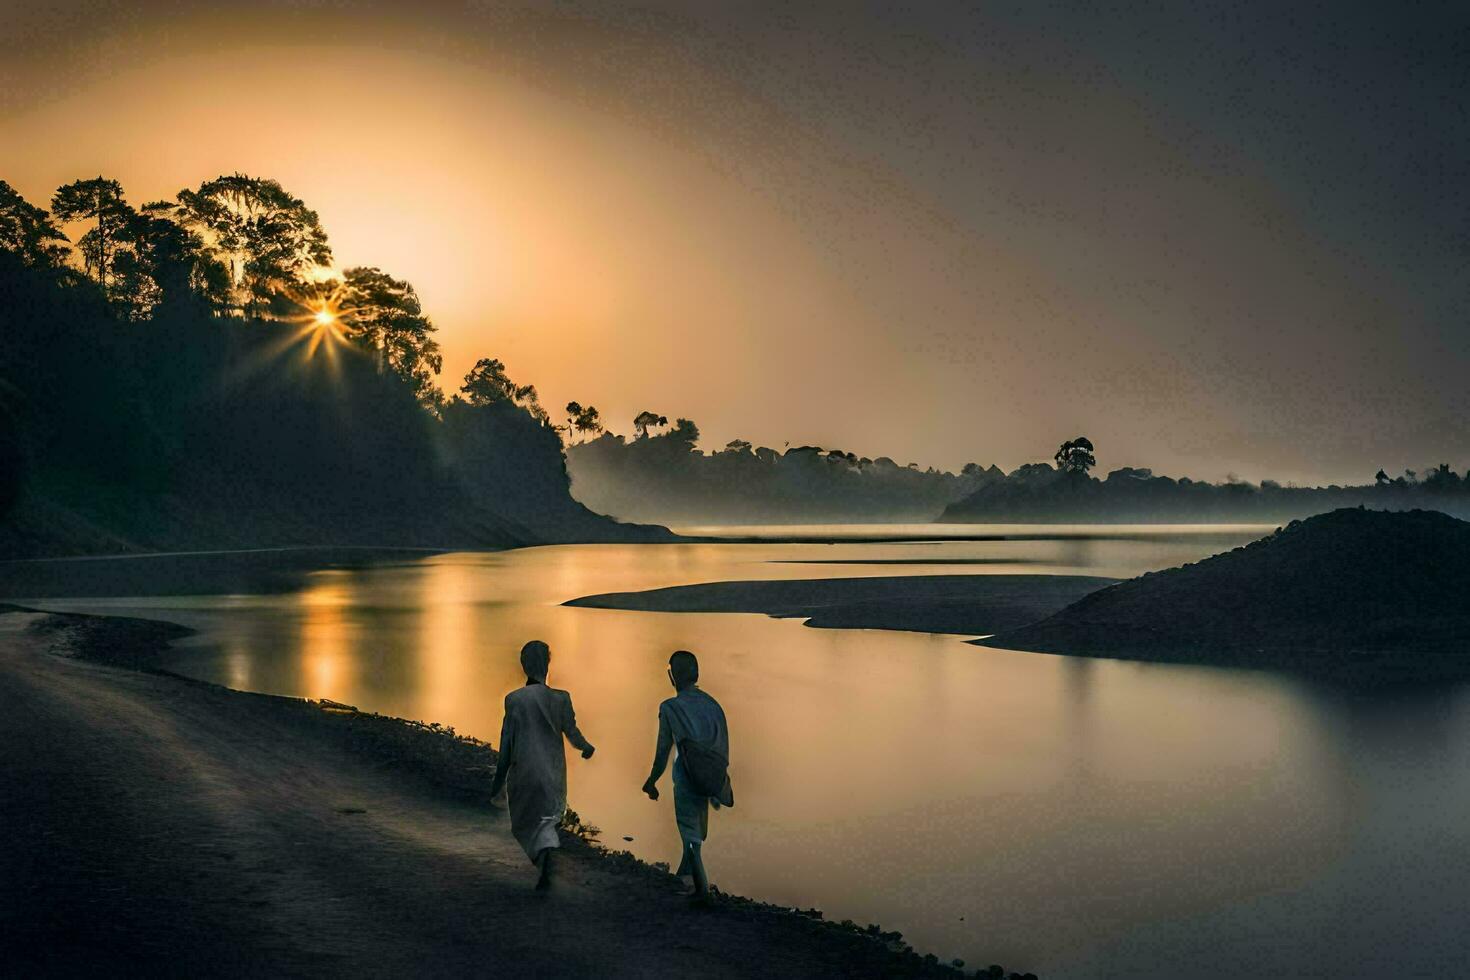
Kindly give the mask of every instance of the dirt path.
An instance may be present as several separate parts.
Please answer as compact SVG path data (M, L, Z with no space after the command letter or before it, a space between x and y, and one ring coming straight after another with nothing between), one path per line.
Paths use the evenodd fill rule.
M925 969L912 958L900 961L873 942L790 916L747 907L695 912L664 882L615 871L593 856L568 859L559 889L544 897L531 892L532 872L498 814L443 800L334 746L301 735L276 700L47 654L43 641L26 631L31 614L0 614L0 952L9 975L330 975L578 977L887 975Z

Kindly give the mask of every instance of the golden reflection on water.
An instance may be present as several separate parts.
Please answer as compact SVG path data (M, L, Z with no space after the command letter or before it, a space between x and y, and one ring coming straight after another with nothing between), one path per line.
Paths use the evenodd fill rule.
M301 687L307 697L344 700L355 686L357 677L357 658L352 651L346 609L352 597L344 572L323 572L313 577L309 585L296 596L301 618L299 637L300 651Z
M540 637L552 645L551 684L571 690L583 730L599 749L593 761L569 758L570 804L604 829L607 842L651 860L670 860L679 847L670 812L637 793L652 755L656 704L670 693L662 668L672 649L698 651L707 688L722 700L731 722L736 808L715 818L707 859L716 883L739 892L899 929L925 950L1076 976L1108 975L1060 968L1081 963L1134 964L1128 948L1200 949L1215 928L1249 929L1229 917L1305 889L1323 909L1350 898L1369 901L1383 873L1370 856L1407 849L1386 823L1351 874L1341 872L1377 791L1362 784L1404 778L1390 758L1412 758L1420 783L1436 783L1437 813L1461 813L1470 802L1465 765L1426 755L1410 730L1404 750L1354 726L1360 710L1280 677L1258 673L1088 660L976 648L955 637L875 631L819 630L755 615L663 614L562 607L560 602L585 594L734 579L1017 571L1014 565L830 565L831 560L999 557L1040 561L1026 571L1136 572L1201 557L1220 545L1164 536L1154 541L1102 540L1060 549L1055 540L917 544L560 546L493 554L450 554L407 563L314 574L300 593L225 603L196 622L205 632L168 665L192 676L274 692L348 701L369 710L439 722L496 741L504 694L523 682L516 659L521 642ZM1469 855L1470 845L1420 814L1416 820ZM1448 729L1470 741L1469 713L1446 716ZM1169 934L1170 922L1191 924L1180 937Z
M418 596L420 630L414 646L424 719L431 720L461 716L474 659L474 612L466 567L448 563L427 563L423 569Z

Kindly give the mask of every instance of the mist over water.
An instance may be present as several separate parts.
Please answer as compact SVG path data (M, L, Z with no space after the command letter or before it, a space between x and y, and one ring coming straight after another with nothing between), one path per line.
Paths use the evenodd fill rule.
M656 704L669 693L663 667L674 648L699 652L705 685L730 716L736 808L714 815L706 857L715 884L730 891L899 929L921 950L980 966L993 961L1055 977L1451 975L1470 958L1470 944L1456 925L1470 896L1470 832L1462 820L1470 800L1470 693L1360 697L1265 673L1070 658L976 648L951 635L804 628L799 622L742 614L665 614L561 607L579 595L726 580L915 574L1070 573L1123 577L1192 560L1259 536L1264 528L866 527L839 544L741 543L564 546L442 556L312 573L289 593L30 601L47 608L157 616L201 630L169 655L166 668L237 688L343 701L373 711L442 723L496 741L504 695L522 682L515 655L524 639L544 638L554 649L550 683L572 691L580 725L599 750L591 762L570 758L570 805L603 830L603 841L653 861L675 859L678 846L668 796L657 806L638 793L652 754ZM749 537L832 536L834 528L700 529L703 533Z

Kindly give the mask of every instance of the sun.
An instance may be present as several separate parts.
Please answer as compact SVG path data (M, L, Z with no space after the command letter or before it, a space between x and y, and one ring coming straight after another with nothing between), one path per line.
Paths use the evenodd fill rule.
M305 308L299 322L303 324L300 332L297 336L305 341L305 356L309 359L322 349L330 356L335 356L334 348L345 342L346 334L340 311L332 300L323 298L302 304Z

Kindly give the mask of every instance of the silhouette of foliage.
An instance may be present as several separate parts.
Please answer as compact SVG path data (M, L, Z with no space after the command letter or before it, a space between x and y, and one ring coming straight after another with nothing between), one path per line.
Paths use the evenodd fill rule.
M334 283L316 281L317 264L331 258L316 216L274 182L235 175L133 211L115 180L79 180L57 191L60 214L93 224L78 243L87 275L69 268L66 239L49 215L0 182L0 555L26 555L305 544L476 546L567 540L620 540L667 537L667 531L619 526L572 500L561 445L530 385L515 385L497 360L483 360L466 379L465 397L445 401L431 379L441 365L433 328L410 284L369 266L349 269ZM326 301L335 312L317 326L339 332L350 345L344 357L314 355L313 332L301 330ZM114 329L128 319L147 329Z
M288 193L278 182L237 173L201 183L197 190L182 190L178 195L180 220L200 233L221 252L229 272L236 307L247 317L289 308L291 294L307 289L310 270L331 262L331 251L316 212Z
M603 431L603 427L598 409L590 405L585 407L575 401L567 403L566 409L568 421L567 426L567 431L570 442L570 436L573 431L583 435L584 439L588 436L597 434Z
M348 338L372 353L380 371L392 372L409 384L422 402L433 403L436 391L432 378L442 369L442 357L437 342L430 336L437 330L422 310L419 298L411 284L391 277L377 268L356 267L345 270L341 281L323 300L326 310L334 309Z
M633 440L612 433L568 448L567 458L576 496L591 507L631 519L691 523L727 523L815 521L927 520L992 474L973 466L965 479L950 473L899 466L889 458L874 460L849 452L805 445L780 452L739 439L729 441L722 450L707 455L696 447L701 434L695 421L681 418L665 433L653 436L644 426ZM635 419L654 425L662 418L648 411Z
M639 413L633 420L633 425L638 439L643 439L649 436L651 428L667 426L668 422L667 417L646 410Z
M991 480L946 508L940 520L963 522L1186 522L1201 521L1272 522L1302 518L1340 508L1363 506L1392 510L1431 508L1458 514L1470 514L1470 484L1442 462L1421 483L1411 477L1390 480L1381 468L1374 476L1374 483L1359 486L1295 487L1264 479L1258 486L1234 478L1220 484L1156 475L1149 469L1126 467L1109 472L1104 480L1043 464L1027 464L996 480Z
M77 180L58 189L53 197L51 208L54 217L61 221L93 221L95 226L84 234L78 243L87 273L94 278L101 288L104 298L108 298L113 272L112 263L117 252L126 242L123 232L134 216L132 208L126 204L121 186L118 181L100 177Z
M467 375L460 391L466 401L474 407L502 403L518 406L542 425L551 428L552 424L549 415L540 404L538 394L534 385L517 385L505 374L505 365L499 359L481 358Z
M47 211L28 202L5 181L0 180L0 249L14 254L27 266L47 268L58 267L64 263L69 253L66 237L56 226Z
M1080 436L1075 439L1064 442L1054 456L1054 460L1060 468L1071 473L1086 474L1096 463L1093 444L1085 437Z

